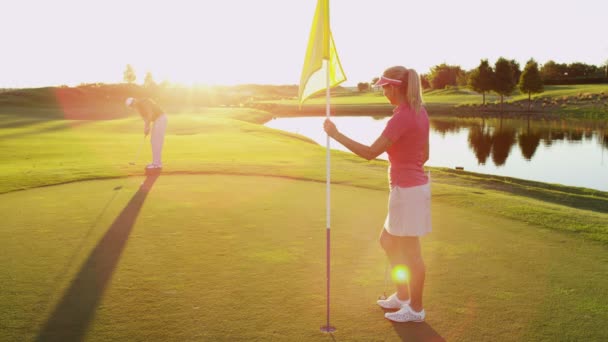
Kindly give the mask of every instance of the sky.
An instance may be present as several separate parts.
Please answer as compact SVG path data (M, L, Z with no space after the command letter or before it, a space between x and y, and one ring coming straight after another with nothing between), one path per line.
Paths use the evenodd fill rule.
M133 65L140 84L149 71L157 82L167 81L184 84L228 85L249 83L282 85L298 84L315 7L317 0L180 0L164 1L106 0L100 1L74 0L0 0L0 29L2 33L0 57L0 88L64 85L74 86L83 83L121 83L127 63ZM426 74L433 66L443 63L458 65L467 70L477 67L481 59L488 59L492 65L500 56L518 61L522 67L530 57L542 64L549 60L564 63L580 62L600 66L608 61L608 36L606 28L608 1L604 0L459 0L330 0L331 26L339 56L348 79L345 86L369 81L391 65L403 65Z

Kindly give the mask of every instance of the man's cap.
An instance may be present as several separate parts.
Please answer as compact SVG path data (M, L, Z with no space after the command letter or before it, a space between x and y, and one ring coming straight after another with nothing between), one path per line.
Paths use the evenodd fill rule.
M125 102L126 106L131 106L133 104L134 100L134 98L132 97L130 97L126 99Z

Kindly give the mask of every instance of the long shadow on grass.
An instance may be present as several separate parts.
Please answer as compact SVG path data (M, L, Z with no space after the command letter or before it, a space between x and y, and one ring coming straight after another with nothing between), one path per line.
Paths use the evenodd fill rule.
M56 120L53 126L35 129L35 130L23 132L18 132L1 135L1 139L16 138L21 138L27 136L42 134L47 133L56 132L90 124L94 121L74 121ZM42 123L46 121L38 121Z
M0 120L2 120L2 122L0 122L0 128L16 128L26 126L37 123L40 123L46 120L41 119L30 118L22 119L17 119L11 116L11 117L6 118L5 116L1 115L0 116Z
M435 331L430 325L425 322L415 323L398 323L392 322L393 327L401 339L402 341L415 342L445 342L446 340Z
M608 213L608 193L603 191L564 186L538 182L508 177L479 174L474 172L458 171L446 169L442 169L440 174L434 178L440 183L502 191L508 193L533 198L539 200L567 206L578 209L589 210L602 213ZM480 180L474 180L475 177L480 178Z
M41 341L80 341L84 339L87 330L107 285L120 258L136 219L150 190L158 177L158 175L152 175L147 177L141 187L114 221L104 236L93 250L59 303L42 329L36 340Z

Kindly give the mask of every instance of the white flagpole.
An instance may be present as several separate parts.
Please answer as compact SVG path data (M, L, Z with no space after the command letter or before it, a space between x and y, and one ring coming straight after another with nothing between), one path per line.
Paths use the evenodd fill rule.
M327 230L329 231L331 226L330 221L331 217L330 212L330 175L330 138L328 134L326 134L326 146L327 144L326 153L326 214ZM329 65L329 61L326 59L327 71L326 81L327 86L326 91L326 118L329 119L330 117L330 89L329 85L330 79Z
M326 172L327 184L326 182L327 188L327 229L329 230L331 225L330 224L330 216L331 218L330 211L330 174L330 138L327 133L327 155L326 153L327 159L327 168ZM328 85L326 92L326 118L329 119L330 117L330 90ZM329 68L328 66L327 79L327 83L329 86ZM328 65L330 63L326 62Z
M326 273L327 283L327 325L322 327L321 326L321 331L328 333L334 332L336 328L330 325L330 246L330 232L331 222L330 187L331 183L330 178L330 139L329 135L326 135L326 263L327 275ZM326 75L326 118L330 119L330 65L329 60L325 60L325 65L327 70Z

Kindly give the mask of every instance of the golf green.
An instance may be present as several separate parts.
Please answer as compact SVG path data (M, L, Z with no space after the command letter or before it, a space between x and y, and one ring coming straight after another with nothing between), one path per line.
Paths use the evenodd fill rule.
M0 240L4 242L0 258L0 289L0 307L0 340L4 340L171 341L329 341L333 338L318 331L326 322L325 269L325 183L273 177L209 175L162 175L156 178L133 177L71 183L0 194L0 207L5 208ZM425 293L426 323L391 324L374 301L384 290L385 259L377 240L386 212L387 191L333 184L331 229L332 249L331 324L337 328L333 340L364 341L427 341L444 339L450 341L599 340L608 335L608 290L606 276L608 269L606 245L450 204L449 196L440 194L433 199L433 233L422 239L427 272Z

